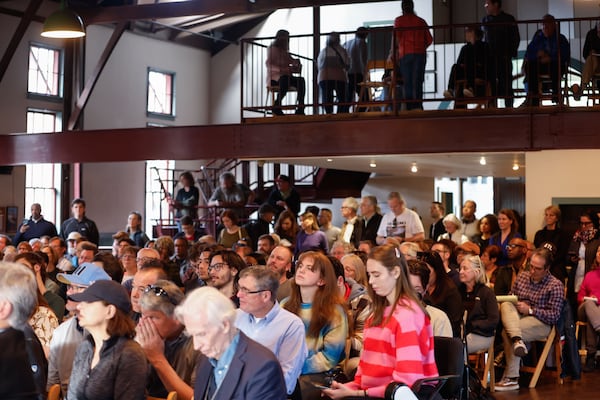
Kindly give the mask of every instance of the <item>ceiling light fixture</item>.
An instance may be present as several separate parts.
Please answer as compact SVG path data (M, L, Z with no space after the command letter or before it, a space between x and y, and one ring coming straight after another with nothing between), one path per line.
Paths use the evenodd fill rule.
M85 28L81 17L73 11L67 8L65 0L61 0L60 7L59 9L46 18L41 36L49 38L77 38L85 36Z
M331 158L327 158L326 161L329 162L333 162L333 159Z
M417 173L418 171L417 163L415 162L413 162L411 168L411 172L413 173Z
M520 167L518 163L516 162L515 162L512 167L512 168L514 171L518 171Z
M371 161L369 165L371 168L376 168L377 166L376 162L375 161Z
M481 156L480 160L479 161L480 165L485 166L487 164L487 160L486 160L485 156Z

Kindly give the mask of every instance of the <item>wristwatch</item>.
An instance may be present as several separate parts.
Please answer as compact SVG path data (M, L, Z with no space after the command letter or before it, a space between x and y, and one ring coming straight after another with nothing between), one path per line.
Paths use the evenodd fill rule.
M529 308L528 313L529 315L533 315L533 309L531 308Z

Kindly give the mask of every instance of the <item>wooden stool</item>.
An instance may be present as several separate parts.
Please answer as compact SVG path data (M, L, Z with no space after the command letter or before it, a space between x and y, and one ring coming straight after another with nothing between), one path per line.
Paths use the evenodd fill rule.
M490 392L495 392L495 383L494 354L494 341L493 339L488 349L482 350L474 354L476 358L475 363L475 369L480 370L483 364L483 373L481 382L483 387L486 388L488 387L488 374L489 376L489 388Z
M554 347L554 353L556 366L557 382L560 384L564 383L561 377L561 348L560 337L558 337L556 327L553 325L548 336L544 341L544 339L532 341L532 353L535 353L535 349L534 342L545 342L543 350L541 354L538 358L537 363L535 367L527 366L522 366L521 371L533 373L533 375L528 388L535 388L542 371L544 367L549 354L552 347Z

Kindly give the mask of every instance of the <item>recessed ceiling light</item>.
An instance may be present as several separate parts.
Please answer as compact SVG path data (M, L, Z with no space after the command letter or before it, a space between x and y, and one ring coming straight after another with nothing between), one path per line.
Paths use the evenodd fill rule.
M415 162L413 162L411 168L411 172L413 173L417 173L418 171L417 163Z
M326 160L327 162L331 162L334 160L330 158L327 158Z
M515 171L519 170L520 167L518 163L515 162L512 167L513 170Z
M377 166L378 165L374 162L376 161L371 161L369 165L371 168L376 168Z
M487 164L487 160L486 160L485 156L482 156L479 161L480 165L485 166Z

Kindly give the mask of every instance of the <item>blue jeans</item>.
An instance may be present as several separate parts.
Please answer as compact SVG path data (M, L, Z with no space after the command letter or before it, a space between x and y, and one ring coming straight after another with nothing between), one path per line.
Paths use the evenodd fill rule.
M406 104L406 110L419 109L423 109L422 101L423 95L423 86L426 58L426 54L406 54L400 59L399 64L400 70L404 84L404 93L403 98L408 101Z

